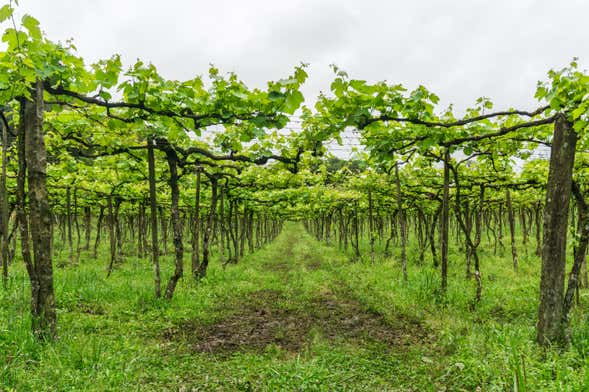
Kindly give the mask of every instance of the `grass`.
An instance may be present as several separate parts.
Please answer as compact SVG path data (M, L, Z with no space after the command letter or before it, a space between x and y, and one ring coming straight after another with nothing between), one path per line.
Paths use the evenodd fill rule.
M475 283L464 279L464 261L455 244L451 250L449 286L446 298L439 297L439 273L428 265L416 266L417 253L411 247L409 255L409 282L402 281L397 255L374 263L364 262L350 263L348 256L311 238L299 224L291 223L273 243L224 270L215 259L207 278L198 284L183 278L172 302L154 299L149 261L130 257L106 280L106 255L98 260L83 256L79 266L56 268L55 276L60 338L52 343L36 343L29 331L28 301L29 290L24 267L13 264L8 290L0 291L0 389L17 391L120 390L251 391L255 390L370 391L493 391L514 390L514 379L531 391L589 391L589 325L585 311L588 293L582 292L581 305L575 309L572 325L573 342L569 351L541 350L533 343L539 274L539 259L521 249L519 272L513 272L509 252L495 256L483 247L481 260L484 283L483 299L475 311L469 310ZM172 257L162 259L165 277L171 275Z

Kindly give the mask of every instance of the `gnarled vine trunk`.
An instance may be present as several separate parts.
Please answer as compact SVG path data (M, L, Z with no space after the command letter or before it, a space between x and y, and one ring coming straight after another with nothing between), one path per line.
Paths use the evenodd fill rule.
M21 114L19 128L19 170L18 177L19 221L21 229L21 243L23 256L31 284L31 302L32 330L37 337L45 339L56 337L56 314L53 283L53 268L51 256L51 216L46 185L46 173L47 157L43 134L43 118L44 114L43 85L39 79L33 86L31 90L31 100L21 99ZM28 220L25 211L25 171L28 184L29 208ZM32 241L33 257L31 258L29 247Z
M563 322L563 311L566 253L566 244L568 224L568 218L574 160L577 137L572 126L563 114L557 116L555 124L546 196L546 204L544 214L544 227L541 276L537 331L537 342L542 345L561 344L566 341L565 326Z
M179 211L179 201L178 168L177 170L178 158L176 152L168 145L166 145L165 151L170 173L169 183L171 191L171 219L173 234L173 241L175 252L175 267L173 275L169 279L165 294L166 299L172 299L176 286L179 280L183 275L183 231Z

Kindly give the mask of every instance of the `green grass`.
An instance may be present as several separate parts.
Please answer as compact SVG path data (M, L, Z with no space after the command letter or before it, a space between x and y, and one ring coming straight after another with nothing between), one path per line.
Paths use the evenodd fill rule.
M515 375L525 376L525 385L529 391L589 391L589 325L585 311L588 293L582 292L581 305L575 309L572 325L573 344L568 351L540 350L533 342L538 297L539 259L532 255L532 244L527 254L520 248L520 270L514 274L509 253L495 256L483 247L481 256L484 284L483 299L475 311L469 310L476 286L464 278L464 259L453 242L447 298L439 297L439 274L428 264L416 267L417 250L409 249L409 283L402 282L397 252L387 261L349 263L349 257L312 239L299 224L288 224L276 241L224 270L214 259L208 277L197 285L187 278L182 280L171 303L153 298L152 271L149 261L130 257L106 280L106 256L95 261L84 255L78 267L55 268L55 276L60 338L52 343L38 343L30 335L28 310L29 292L25 270L19 265L13 265L8 290L0 290L0 389L21 391L70 390L208 390L431 391L513 390ZM275 341L262 348L247 346L210 353L195 348L204 331L226 328L223 321L250 315L255 318L291 316L310 323L295 350L282 345L284 334L297 329L296 325L278 325ZM328 336L323 325L314 323L307 315L332 311L331 302L323 308L314 308L323 298L334 298L339 311L361 307L363 317L386 320L388 327L399 334L396 345L362 335L348 334L345 311L336 328L342 335ZM162 260L164 278L170 275L173 261L169 255Z

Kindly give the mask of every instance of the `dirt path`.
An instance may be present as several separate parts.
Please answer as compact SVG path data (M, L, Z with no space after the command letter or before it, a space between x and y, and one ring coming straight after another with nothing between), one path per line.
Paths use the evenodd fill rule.
M234 297L217 310L220 316L211 324L192 319L165 331L164 338L171 342L181 342L193 351L225 356L237 352L264 352L269 346L291 353L299 353L318 340L332 344L365 347L375 346L387 350L400 350L429 339L431 334L418 322L401 317L388 321L383 315L367 309L335 274L338 264L346 262L344 258L334 260L333 251L325 248L304 232L301 225L289 224L278 239L258 256L245 259L261 274L280 283L267 287L262 286L244 296Z

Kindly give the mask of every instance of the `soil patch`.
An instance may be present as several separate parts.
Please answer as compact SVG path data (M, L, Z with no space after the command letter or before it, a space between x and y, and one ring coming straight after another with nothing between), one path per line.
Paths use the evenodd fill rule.
M80 300L79 302L59 303L56 305L58 309L62 309L68 312L77 312L92 315L103 315L106 313L104 307L99 304L87 302Z
M320 269L322 266L322 262L318 259L313 259L306 263L306 269L312 271L314 271Z
M267 271L280 272L287 272L291 270L292 270L292 266L290 263L283 261L273 261L269 262L265 262L263 265L263 269Z
M101 305L93 304L79 303L78 308L80 312L92 315L102 315L106 314L104 309Z
M235 304L230 315L212 324L207 325L194 321L187 321L164 331L163 338L169 341L186 343L193 351L217 354L228 354L238 351L246 351L261 352L271 345L277 346L284 350L295 353L300 351L310 344L314 332L328 340L360 345L379 342L392 348L401 349L417 344L423 343L432 337L418 321L400 317L390 323L380 314L364 309L360 303L352 299L339 297L330 292L307 301L299 298L286 298L284 293L268 290L263 290L254 293Z

